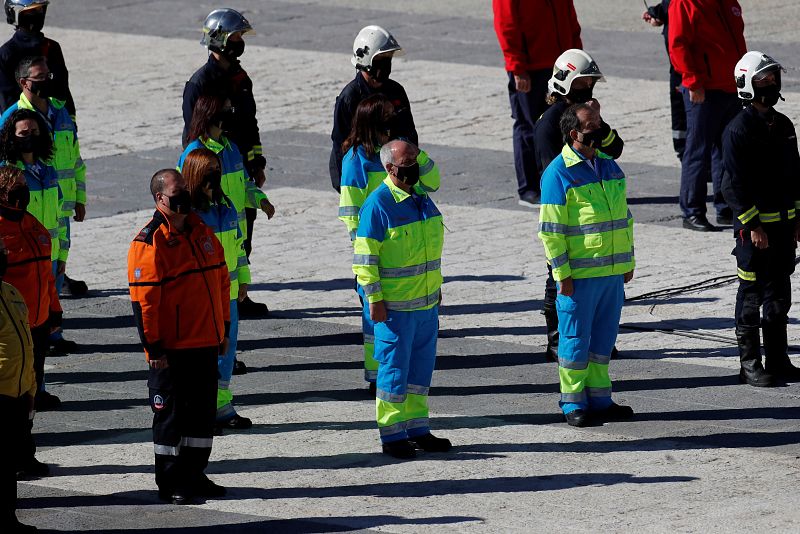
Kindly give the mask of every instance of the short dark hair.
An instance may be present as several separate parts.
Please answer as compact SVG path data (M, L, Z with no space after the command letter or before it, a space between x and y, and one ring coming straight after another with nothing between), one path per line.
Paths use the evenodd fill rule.
M593 109L587 104L586 103L572 105L564 111L560 119L560 128L564 144L572 145L572 140L569 134L572 130L581 131L581 122L577 112L584 111L590 111Z
M30 70L33 66L42 64L46 65L46 58L43 56L29 56L23 58L17 65L15 72L15 80L19 85L19 80L22 78L27 78L30 74Z
M166 168L158 171L152 176L150 183L150 191L155 202L157 193L163 193L165 180L168 175L181 175L175 168Z

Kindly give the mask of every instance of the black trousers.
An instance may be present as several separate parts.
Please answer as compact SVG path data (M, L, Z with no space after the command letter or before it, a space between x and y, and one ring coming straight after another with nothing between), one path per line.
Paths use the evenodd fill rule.
M4 424L3 436L0 440L0 531L5 532L7 528L16 523L17 489L16 472L24 468L28 460L32 455L30 448L33 443L30 432L31 424L28 414L29 401L27 395L17 398L0 395L0 411L3 415Z
M204 471L207 466L211 451L216 413L218 346L186 350L169 351L166 356L169 366L163 370L150 368L148 383L151 408L154 414L153 423L153 437L155 453L155 477L157 486L163 490L188 489L205 478Z
M769 246L765 249L758 249L753 245L749 230L742 228L736 228L736 246L733 253L736 257L739 277L739 286L736 299L735 316L737 326L750 327L786 325L788 313L791 306L791 287L790 276L793 272L795 256L794 226L793 220L774 223L766 223L761 226L767 233Z
M49 327L46 322L45 324L31 329L31 333L33 342L34 362L34 369L37 386L37 391L42 391L44 383L44 371L45 359L49 349Z
M246 221L247 229L247 237L243 243L243 247L246 253L247 258L249 259L252 249L252 238L254 227L254 223L257 217L258 210L254 208L245 208Z
M515 168L518 184L518 193L521 197L527 191L540 192L540 178L536 163L536 156L534 140L534 126L536 122L548 107L545 101L547 90L547 83L552 74L551 68L529 72L531 88L528 93L517 92L513 73L508 72L508 90L512 116L514 120L513 133L513 144Z
M545 313L551 312L555 312L556 308L557 289L553 274L551 265L547 263L548 275L546 280L543 307Z

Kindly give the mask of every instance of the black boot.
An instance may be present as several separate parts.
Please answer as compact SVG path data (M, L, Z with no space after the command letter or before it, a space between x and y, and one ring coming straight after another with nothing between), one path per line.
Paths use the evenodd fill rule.
M756 387L769 387L773 385L773 377L765 371L761 362L759 327L737 326L736 333L740 355L741 369L739 377L740 382L749 384Z
M546 321L547 337L547 346L545 354L546 361L558 362L558 352L559 336L558 325L559 325L557 313L555 309L545 309L543 313Z
M800 370L792 364L788 356L788 344L786 326L785 324L764 324L762 328L763 330L763 335L766 371L775 378L790 382L800 381Z

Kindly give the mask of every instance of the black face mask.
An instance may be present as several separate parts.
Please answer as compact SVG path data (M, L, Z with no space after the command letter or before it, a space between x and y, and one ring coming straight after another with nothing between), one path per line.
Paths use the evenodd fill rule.
M382 83L387 81L389 79L391 72L391 60L376 61L374 59L369 72L371 77L375 80Z
M585 103L592 99L593 93L593 89L591 86L590 88L578 89L573 89L566 95L567 99L574 103Z
M30 201L30 191L27 185L22 185L12 188L8 193L7 198L7 202L10 207L21 210L26 210Z
M413 165L406 167L396 167L396 174L397 178L407 185L412 186L416 184L419 180L420 174L420 168L418 163L414 163Z
M169 209L174 213L183 214L189 214L191 210L191 195L187 190L183 190L174 196L167 196Z
M589 132L581 132L582 136L582 140L577 141L582 145L593 148L600 148L605 135L602 128L598 128Z
M3 252L0 252L0 279L1 281L4 277L7 271L8 264L8 260L7 253Z
M31 93L42 98L47 98L52 96L52 81L49 79L41 81L35 81L29 80L30 84L30 88L29 89Z
M780 86L774 84L763 87L754 87L754 100L768 107L773 107L782 98L780 92Z
M29 135L31 136L23 137L15 136L14 140L14 144L16 148L21 154L28 153L36 153L39 146L38 136L34 135Z
M245 42L242 40L238 41L228 41L223 52L225 56L229 58L234 59L242 56L245 50Z
M18 27L23 29L31 33L39 33L43 28L45 20L46 9L32 9L30 10L25 10L20 13L18 17Z
M223 131L227 131L233 122L234 116L234 112L231 108L227 110L222 110L217 113L213 116L211 120L211 124L218 127Z

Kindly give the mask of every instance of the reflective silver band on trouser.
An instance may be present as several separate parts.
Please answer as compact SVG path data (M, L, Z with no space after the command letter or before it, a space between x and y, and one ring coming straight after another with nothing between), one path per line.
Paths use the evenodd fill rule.
M407 394L411 394L418 395L427 396L429 392L429 387L411 384L408 384L406 390L407 388Z
M353 265L378 265L379 260L379 256L375 255L354 254L353 261Z
M418 418L407 421L403 421L389 426L379 427L379 431L381 436L393 435L410 429L419 428L424 428L429 426L429 418Z
M236 412L232 404L229 402L222 407L217 408L216 415L216 420L226 420L236 414Z
M367 370L365 369L364 373L364 377L366 381L368 381L373 382L377 380L378 371L376 370Z
M174 456L178 456L180 448L180 445L176 446L171 446L158 444L154 444L154 450L155 454L159 455Z
M375 336L373 335L367 334L363 334L363 342L365 343L374 344L375 340Z
M585 391L588 397L611 397L612 393L612 388L608 387L609 388L594 388L586 387Z
M413 310L438 303L439 299L439 293L438 291L425 297L422 297L406 301L384 301L387 309L396 311Z
M589 355L589 360L590 362L602 365L609 365L610 359L610 355L602 355L590 352Z
M573 370L584 370L588 368L588 361L579 361L569 360L564 358L558 357L558 363L559 367L566 369Z
M380 278L394 278L409 277L423 274L426 272L438 270L441 266L441 259L439 259L420 264L411 266L395 268L383 268L379 269Z
M228 390L230 386L230 382L229 380L225 380L219 379L218 381L217 388L220 390Z
M381 282L374 282L376 283L369 284L365 286L362 286L363 292L364 290L365 295L372 295L378 293L382 291Z
M382 389L377 389L376 394L376 398L383 401L391 403L403 403L406 399L406 394L395 394L381 390Z
M182 437L180 444L181 448L183 446L197 448L212 448L213 442L213 438L214 437L210 438Z
M574 393L561 393L561 402L568 403L585 403L587 399L585 391Z
M569 261L573 269L583 268L600 267L616 264L632 262L632 255L629 251L628 253L621 253L610 256L606 256L594 258L573 258Z
M357 206L343 206L339 208L338 215L340 217L355 216L359 216L360 208Z
M406 422L406 429L408 430L416 428L429 427L429 418L418 418L410 420Z
M569 262L569 256L567 252L566 252L550 260L551 267L554 269L566 264Z
M687 136L687 131L685 130L672 130L672 138L675 139L685 139Z

